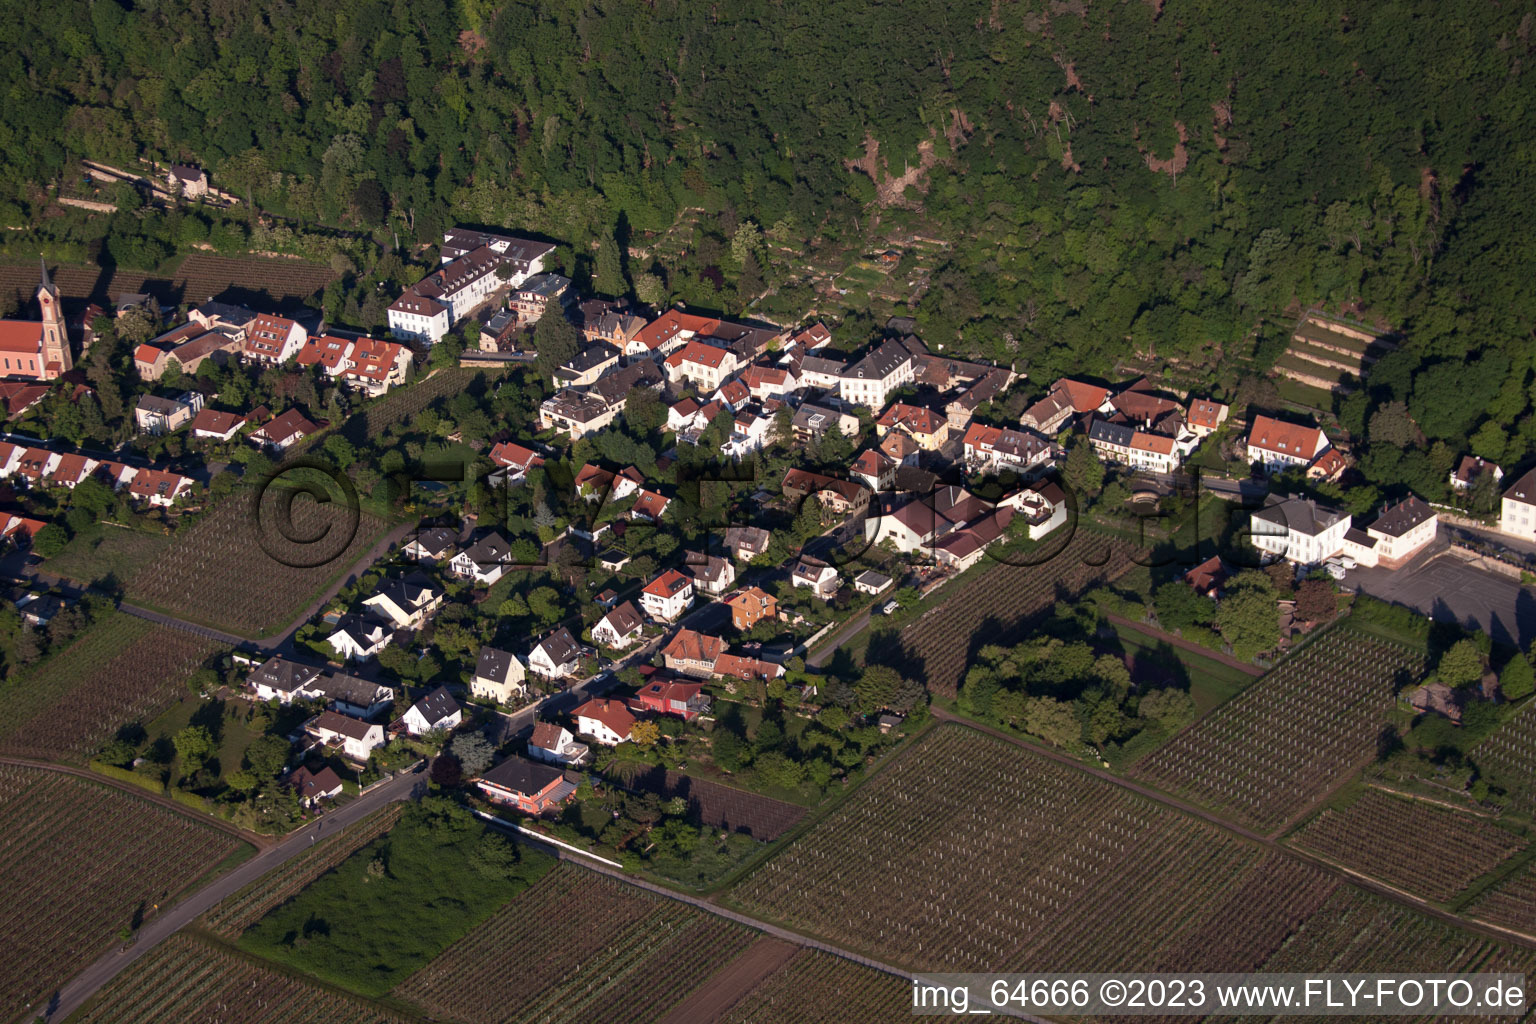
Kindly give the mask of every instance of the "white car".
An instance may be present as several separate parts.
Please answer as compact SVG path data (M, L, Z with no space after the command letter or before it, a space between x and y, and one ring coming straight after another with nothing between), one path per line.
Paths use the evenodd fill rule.
M888 615L892 614L899 606L897 601L893 599L886 602L880 609L881 614Z

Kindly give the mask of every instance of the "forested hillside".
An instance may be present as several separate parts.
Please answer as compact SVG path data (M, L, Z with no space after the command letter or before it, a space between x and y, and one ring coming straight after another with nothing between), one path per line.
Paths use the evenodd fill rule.
M1382 367L1376 389L1340 411L1356 432L1384 409L1395 437L1460 442L1477 430L1485 455L1515 459L1536 445L1529 409L1536 244L1522 219L1536 174L1532 15L1527 5L1344 1L1336 4L1239 4L1176 0L903 0L717 0L395 3L64 0L43 6L11 2L0 126L5 222L38 224L38 185L78 178L77 157L183 159L209 168L216 183L293 222L375 230L384 224L426 243L455 221L541 232L566 244L567 270L597 273L599 288L738 312L765 290L804 310L816 299L783 254L878 245L888 232L920 233L949 243L915 312L929 342L1017 363L1036 379L1066 369L1102 369L1135 350L1207 364L1214 385L1254 348L1254 325L1308 304L1350 304L1404 332L1409 348ZM662 233L690 208L703 209L683 255L615 267L609 246ZM127 233L121 215L81 226L68 217L5 244L90 242ZM137 214L137 227L177 245L176 229ZM1430 472L1427 465L1382 467L1383 480Z

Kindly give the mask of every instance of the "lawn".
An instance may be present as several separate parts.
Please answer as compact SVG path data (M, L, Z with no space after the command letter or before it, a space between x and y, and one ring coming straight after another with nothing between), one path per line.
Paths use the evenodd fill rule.
M255 924L239 939L240 948L363 995L381 997L548 872L555 859L518 846L484 827L466 811L445 800L430 799L407 809L394 829L358 851Z
M155 558L171 544L171 534L96 523L83 530L57 555L47 561L44 567L50 573L87 583L110 577L118 581L126 580Z
M162 741L169 746L176 733L190 725L201 725L209 730L216 744L213 757L216 762L220 784L225 782L230 773L241 769L246 751L255 740L268 733L283 736L295 728L308 714L296 706L288 706L280 710L270 729L262 729L260 721L252 722L252 714L256 707L246 700L207 700L190 694L146 726L147 740L153 745Z
M1188 675L1189 691L1195 700L1199 714L1203 715L1240 692L1253 682L1256 677L1211 658L1167 644L1155 634L1133 627L1116 625L1116 634L1127 653L1159 659L1171 655L1180 662Z

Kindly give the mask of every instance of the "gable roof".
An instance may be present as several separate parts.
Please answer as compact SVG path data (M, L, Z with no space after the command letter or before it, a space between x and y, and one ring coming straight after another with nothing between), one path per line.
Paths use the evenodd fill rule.
M366 740L371 732L379 726L333 711L328 710L321 713L314 722L315 729L331 732L357 740Z
M1081 414L1099 410L1109 395L1110 389L1064 377L1056 382L1055 388L1062 390L1071 402L1074 412Z
M242 414L204 408L193 418L191 426L194 431L203 431L222 435L236 429L245 422L246 416Z
M512 675L512 667L514 663L521 665L514 654L503 650L488 646L482 646L477 657L476 676L502 683L507 682Z
M560 665L576 659L579 654L579 646L567 627L561 626L535 644L534 651L542 650L553 665Z
M252 672L248 680L254 684L259 684L280 692L291 693L299 689L306 687L320 676L321 669L308 665L291 661L279 656L273 656Z
M1266 451L1293 456L1299 455L1309 457L1319 448L1323 440L1321 430L1316 427L1286 422L1265 415L1257 415L1253 418L1248 438L1248 445Z
M671 598L693 583L691 579L676 569L668 569L647 584L643 589L643 593L662 598Z
M631 601L624 601L606 613L600 621L607 623L609 627L615 631L619 637L626 637L643 627L644 618Z
M1225 404L1206 399L1196 399L1190 403L1188 420L1193 425L1213 429L1218 426L1220 421L1229 408Z
M412 709L422 716L429 728L435 727L463 709L444 687L439 686L413 704Z
M581 705L573 713L576 717L596 720L606 726L620 736L628 736L636 720L620 701L598 698L594 698Z
M664 656L680 660L701 662L713 664L725 649L725 643L723 639L685 628L679 630L662 651Z
M1426 503L1415 496L1411 496L1397 504L1384 509L1379 517L1366 529L1370 533L1377 533L1396 538L1405 535L1423 523L1436 517L1437 513Z
M1309 536L1316 536L1335 526L1340 520L1349 518L1347 513L1319 505L1311 499L1293 498L1280 498L1271 494L1265 507L1253 513L1253 517L1293 532Z
M898 402L890 406L882 415L876 423L880 426L888 428L899 426L915 434L930 435L947 425L947 421L943 416L928 408L910 405Z

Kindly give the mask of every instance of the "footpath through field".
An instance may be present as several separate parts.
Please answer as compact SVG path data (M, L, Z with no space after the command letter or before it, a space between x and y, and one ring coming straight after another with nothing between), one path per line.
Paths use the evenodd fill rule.
M425 776L406 773L380 785L355 800L280 840L145 923L128 946L105 954L61 989L44 1016L48 1021L62 1021L132 963L229 896L309 849L317 838L336 833L392 801L410 798L417 787L425 787Z

